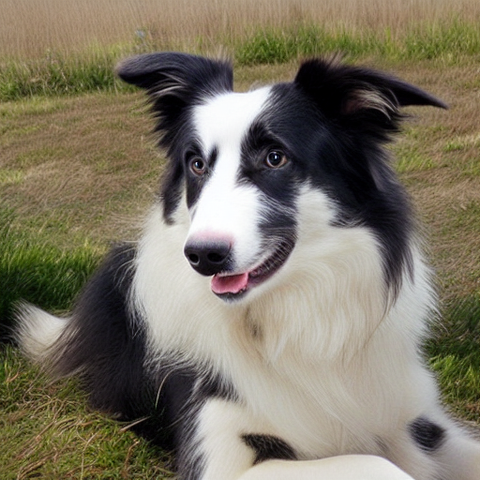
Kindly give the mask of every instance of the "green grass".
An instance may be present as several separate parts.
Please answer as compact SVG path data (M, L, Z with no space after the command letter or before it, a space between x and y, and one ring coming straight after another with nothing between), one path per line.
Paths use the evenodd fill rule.
M431 366L437 375L446 401L456 413L464 418L474 421L478 421L480 413L480 294L463 298L455 298L450 300L445 307L441 324L435 325L433 339L427 343L427 350Z
M11 61L0 67L0 100L6 101L41 95L55 96L60 95L73 95L81 93L99 91L113 91L119 88L128 88L115 79L113 68L120 55L106 51L101 53L89 54L67 57L50 52L42 60L22 61Z
M0 277L2 285L0 299L0 338L8 335L12 322L12 317L16 302L21 300L31 302L50 310L58 312L69 308L74 297L98 263L101 255L97 248L90 247L87 243L83 248L77 248L71 251L60 249L53 244L37 243L36 239L12 226L14 218L14 211L4 208L0 208Z
M385 38L371 34L358 35L354 33L341 30L335 34L315 25L298 27L287 30L269 29L258 32L237 47L235 51L235 58L240 65L246 65L284 63L302 57L330 54L337 52L342 53L350 58L355 58L361 55L367 55L374 52L384 55L388 50L388 41L385 45Z
M244 38L225 39L224 47L240 66L283 63L303 57L339 53L351 59L374 57L388 61L416 61L436 59L453 64L468 56L474 60L480 49L480 30L477 25L454 19L449 22L426 24L421 27L416 26L401 35L394 35L389 28L384 31L366 30L359 32L342 29L333 32L315 24L299 24L284 29L266 28ZM122 58L136 53L168 49L170 45L152 40L147 43L115 46L87 51L83 54L71 54L67 56L50 51L40 60L8 61L0 65L0 102L38 95L72 95L85 92L108 91L130 88L116 80L113 71L114 65ZM201 39L183 47L191 52L206 53L211 49L211 42L204 43Z
M428 60L442 58L454 63L467 56L477 56L480 50L480 32L477 25L466 23L455 19L450 23L432 24L414 28L399 45L399 59L420 60Z
M248 65L264 63L280 63L303 57L339 52L349 58L356 59L360 57L373 56L391 61L401 61L410 60L417 61L443 58L448 61L457 61L459 56L476 56L480 50L480 34L478 26L454 20L450 24L430 25L412 28L404 37L395 38L389 29L379 33L372 31L353 32L342 30L333 33L317 25L303 26L286 30L273 29L260 31L236 47L236 59L240 65Z

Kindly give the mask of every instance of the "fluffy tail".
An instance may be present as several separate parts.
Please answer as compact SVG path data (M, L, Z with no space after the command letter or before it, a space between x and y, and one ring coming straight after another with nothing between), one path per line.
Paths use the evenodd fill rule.
M56 317L30 304L23 304L18 308L17 323L15 334L15 338L22 352L29 358L35 362L44 364L49 362L50 353L54 344L56 343L69 323L69 319Z

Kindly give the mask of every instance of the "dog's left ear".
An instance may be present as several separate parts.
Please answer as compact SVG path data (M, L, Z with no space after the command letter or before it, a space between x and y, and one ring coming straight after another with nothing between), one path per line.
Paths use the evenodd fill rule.
M398 124L400 107L411 105L427 105L443 108L447 108L445 103L419 88L383 73L368 69L340 64L336 60L328 61L317 59L313 59L302 64L296 76L294 83L312 98L323 114L341 123L343 127L359 128L379 135L383 132L395 130Z

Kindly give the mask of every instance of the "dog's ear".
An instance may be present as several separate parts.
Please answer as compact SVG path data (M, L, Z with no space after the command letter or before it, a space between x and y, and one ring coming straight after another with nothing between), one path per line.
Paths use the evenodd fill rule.
M171 95L180 96L185 95L189 98L193 98L198 94L227 90L231 90L233 86L233 77L231 65L225 61L213 60L198 56L174 52L158 52L140 55L129 58L119 63L116 70L118 76L126 82L148 90L151 95Z
M327 61L319 59L315 59L304 62L301 66L296 76L294 83L311 97L324 115L335 120L345 127L359 128L365 133L369 133L382 138L388 131L397 130L400 117L399 108L403 106L414 105L427 105L443 108L447 108L445 103L417 87L402 81L394 77L373 70L340 64L337 60Z
M153 105L153 111L158 120L157 130L168 136L169 130L178 128L177 122L181 119L185 109L193 105L205 96L233 90L233 74L231 65L225 61L212 60L198 56L181 53L169 52L158 52L131 57L118 64L116 71L118 76L127 82L147 90ZM163 145L169 147L169 140L165 137Z

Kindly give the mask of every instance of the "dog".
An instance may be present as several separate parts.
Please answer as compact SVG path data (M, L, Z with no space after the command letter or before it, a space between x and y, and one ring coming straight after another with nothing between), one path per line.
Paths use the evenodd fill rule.
M138 434L175 453L178 477L183 480L406 480L480 480L480 444L443 411L434 378L424 364L421 348L437 305L430 270L424 258L410 202L394 172L386 146L401 125L403 106L420 105L447 108L441 100L386 73L319 58L303 61L293 81L266 86L243 93L234 92L231 63L172 51L136 56L121 63L116 71L122 80L147 90L161 147L168 158L159 193L138 242L115 247L81 293L70 318L57 318L33 306L24 305L18 317L17 339L23 351L57 377L78 375L93 406L123 421L134 422Z

